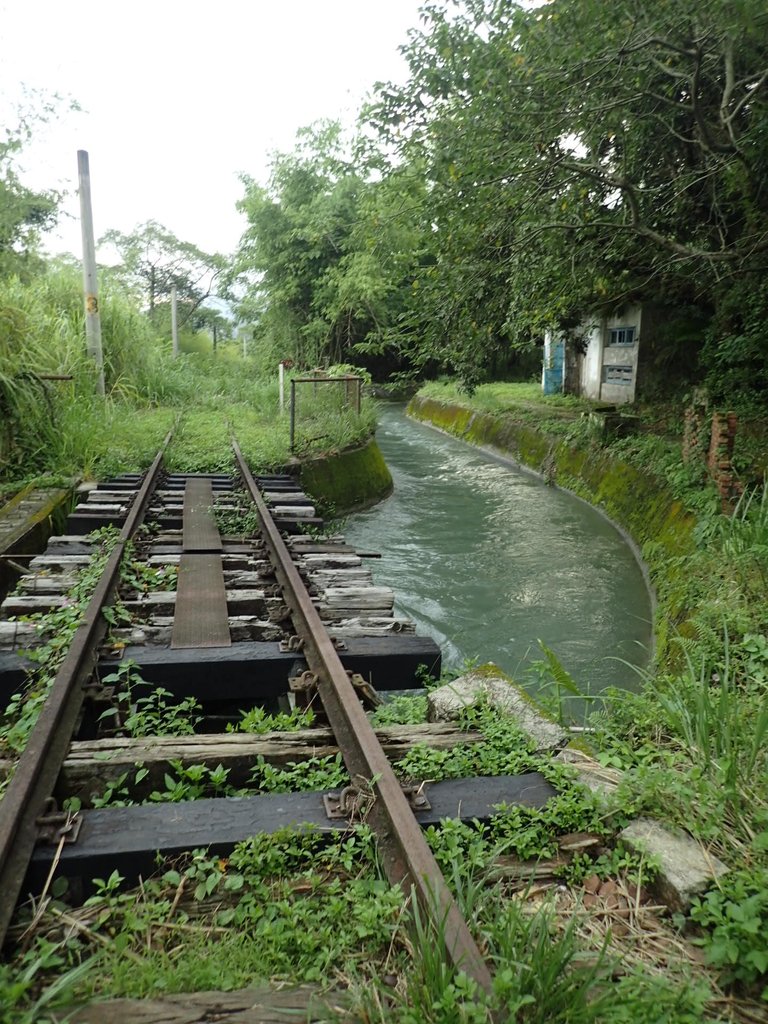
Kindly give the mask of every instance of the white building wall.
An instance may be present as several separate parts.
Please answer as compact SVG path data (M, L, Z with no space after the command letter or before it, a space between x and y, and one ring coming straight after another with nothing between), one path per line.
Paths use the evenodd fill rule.
M603 359L601 371L601 380L600 397L603 401L620 404L634 401L636 388L638 357L641 328L642 311L640 306L635 305L626 308L621 314L608 318L605 325ZM634 328L633 344L610 344L611 330L622 328ZM611 368L616 368L614 375L622 373L625 378L618 382L606 380L606 376L611 376Z
M585 397L595 400L600 400L600 389L603 340L602 326L599 322L588 326L584 334L587 345L581 366L581 394Z
M634 401L636 388L637 368L642 315L641 306L629 306L619 314L588 326L585 336L589 339L582 365L581 389L584 396L594 400L620 404ZM633 344L611 344L612 329L634 328Z

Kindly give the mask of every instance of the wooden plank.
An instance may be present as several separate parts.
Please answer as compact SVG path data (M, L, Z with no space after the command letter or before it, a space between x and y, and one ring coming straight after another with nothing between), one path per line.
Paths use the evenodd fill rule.
M66 527L69 533L73 535L85 536L93 531L106 526L121 526L126 518L125 514L113 515L106 515L79 513L73 513L68 516Z
M340 1010L351 1002L349 993L341 990L328 991L326 987L315 986L285 987L276 988L264 987L227 992L203 992L152 997L141 999L121 998L95 1002L50 1018L77 1024L202 1024L206 1021L216 1021L222 1024L318 1024L337 1018Z
M152 737L135 739L119 737L73 742L59 777L56 793L57 797L78 797L86 808L94 797L103 794L107 785L127 772L132 780L138 762L148 772L139 782L131 785L131 795L134 800L146 799L153 790L162 789L164 775L174 761L185 765L202 764L214 770L220 764L229 772L228 783L237 786L247 786L256 759L261 757L268 763L279 766L298 763L314 757L334 756L339 752L330 728L311 728L289 732L271 732L258 735L239 733L199 734L193 737ZM417 745L443 750L483 740L481 733L464 729L452 723L426 723L411 726L397 725L377 728L376 735L390 760L397 761Z
M42 645L43 639L39 633L37 627L34 623L24 623L17 620L9 621L0 620L0 650L5 651L23 650L27 648Z
M231 645L228 618L227 599L223 575L221 554L190 554L184 553L181 557L178 576L171 649L223 648Z
M310 825L329 832L349 829L349 823L342 819L328 820L320 793L290 793L238 798L203 799L186 803L156 804L123 808L109 808L81 811L82 824L77 842L62 847L56 874L88 883L94 877L106 877L116 869L129 885L157 869L156 856L171 857L205 846L211 855L227 856L235 844L257 833L271 834L283 828ZM539 772L521 775L450 780L426 786L426 794L432 808L414 812L420 826L438 825L444 818L487 821L499 805L512 804L541 807L557 793ZM57 844L35 848L25 884L25 891L40 892L57 852Z
M279 598L271 596L271 585L265 580L260 588L235 589L225 592L229 615L268 615L271 609L282 603ZM158 591L139 595L134 599L124 601L124 606L129 612L144 617L148 615L173 615L177 599L177 591ZM55 599L42 597L28 597L26 601L35 602L53 601ZM187 556L191 557L206 557L204 556Z
M126 628L113 630L111 635L117 643L128 645L170 647L173 622L172 616L159 621L158 616L153 623L138 623ZM229 622L230 637L234 645L240 642L255 642L278 641L284 638L285 632L278 624L253 616L230 616ZM5 632L0 621L0 649L12 649L25 646L24 638L26 634L20 633L15 641L13 632L10 628ZM116 648L109 646L105 648L107 657L111 656ZM35 631L32 625L32 637Z
M210 480L194 478L187 481L184 493L183 520L183 552L194 553L222 552L222 544L219 531L211 510L213 503L213 492Z
M180 537L176 539L159 537L153 541L150 549L153 555L180 555L183 551ZM224 554L245 555L250 555L260 550L257 543L253 541L243 543L236 541L231 541L224 538L222 542Z
M45 540L45 536L49 531L49 521L54 514L72 494L71 489L55 488L38 488L30 485L4 504L0 504L0 553L6 554L17 553L33 553ZM42 525L44 529L38 529Z
M126 628L113 630L111 634L116 645L105 645L104 652L106 657L114 656L120 644L142 646L169 647L172 633L173 617L155 617L152 623L136 623ZM232 643L250 642L278 641L284 638L285 632L280 626L266 619L261 619L256 616L229 616L229 630ZM23 634L19 634L19 638L14 644L12 630L5 632L0 621L0 650L24 646L22 638Z

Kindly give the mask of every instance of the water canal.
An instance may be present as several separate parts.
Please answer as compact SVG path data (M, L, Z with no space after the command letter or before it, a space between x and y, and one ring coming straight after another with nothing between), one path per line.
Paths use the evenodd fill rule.
M376 582L394 588L397 610L415 620L419 632L433 636L442 647L446 669L461 669L469 660L492 661L515 678L536 688L537 670L531 663L543 661L539 638L551 649L586 692L597 693L608 685L637 687L637 676L629 665L645 665L651 641L651 606L642 573L629 546L609 521L589 505L486 453L407 418L401 406L382 405L377 439L394 479L394 493L376 507L350 517L343 532L359 550L380 551L383 558L371 563Z

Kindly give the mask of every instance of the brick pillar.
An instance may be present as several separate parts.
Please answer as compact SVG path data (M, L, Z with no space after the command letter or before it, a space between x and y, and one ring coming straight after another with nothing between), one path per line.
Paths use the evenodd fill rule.
M693 393L691 404L685 409L684 428L682 447L682 456L685 464L699 464L703 469L705 461L704 443L704 436L709 416L709 401L706 389L702 388L696 388Z
M730 412L726 414L714 413L712 418L711 437L707 465L710 473L720 493L723 513L731 512L733 500L740 492L741 488L735 477L732 464L734 444L738 423L736 413Z

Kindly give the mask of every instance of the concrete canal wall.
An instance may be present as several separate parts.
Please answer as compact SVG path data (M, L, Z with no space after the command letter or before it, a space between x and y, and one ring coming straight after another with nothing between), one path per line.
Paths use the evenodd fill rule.
M302 461L300 475L301 486L318 501L325 514L344 514L370 506L386 497L392 490L392 477L374 437L365 444L321 457Z

